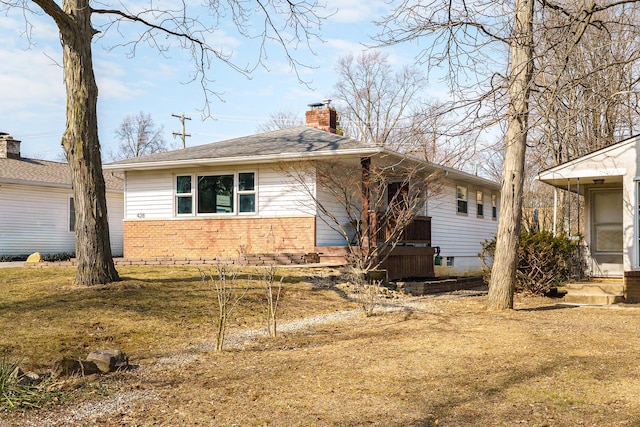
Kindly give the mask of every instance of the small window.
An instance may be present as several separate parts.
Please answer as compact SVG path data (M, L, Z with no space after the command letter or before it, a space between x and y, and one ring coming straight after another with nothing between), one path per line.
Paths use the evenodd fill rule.
M185 214L193 214L193 199L192 180L192 176L188 175L186 176L176 176L176 211L178 215Z
M476 193L477 207L477 216L479 217L483 217L483 214L484 196L482 191L477 191Z
M447 257L446 262L446 266L452 267L453 265L454 267L454 257Z
M68 224L69 226L68 231L71 232L75 232L76 217L74 199L75 198L71 197L69 199L69 219Z
M255 175L252 171L249 173L238 173L238 194L239 199L238 204L240 213L255 213L256 211Z
M496 194L492 194L491 196L492 214L492 219L497 219L497 196Z
M467 214L468 210L467 211L468 206L467 195L467 188L462 186L457 186L457 192L456 190L457 198L457 213L462 214Z

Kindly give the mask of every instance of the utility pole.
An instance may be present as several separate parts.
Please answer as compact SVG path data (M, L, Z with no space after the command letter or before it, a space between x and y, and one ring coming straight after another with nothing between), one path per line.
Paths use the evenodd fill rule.
M184 113L180 115L174 114L172 114L172 116L178 118L181 122L181 132L173 132L174 139L177 136L181 136L182 142L182 146L183 150L186 147L185 140L186 137L191 137L191 134L189 134L185 133L185 120L191 120L191 118L189 117L185 117Z

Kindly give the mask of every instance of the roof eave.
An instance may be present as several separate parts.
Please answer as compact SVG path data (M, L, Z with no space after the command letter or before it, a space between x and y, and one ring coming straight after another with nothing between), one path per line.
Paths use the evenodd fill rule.
M289 161L321 159L335 157L342 157L369 156L381 153L387 151L380 147L350 149L326 152L294 153L282 153L270 155L230 157L218 158L209 158L182 160L177 160L115 164L106 164L102 166L106 170L121 172L132 170L146 170L169 169L179 167L220 166L247 164L257 164L272 163L280 161L290 162Z
M68 189L72 189L71 184L39 181L31 180L20 179L6 178L0 178L0 184L10 184L17 185L34 186L51 188ZM124 189L118 189L110 187L106 187L106 192L111 193L124 193Z
M598 183L598 185L605 184L621 184L626 171L624 168L603 168L601 169L558 171L550 170L539 173L536 179L539 181L564 190L568 190L578 193L583 194L585 186Z

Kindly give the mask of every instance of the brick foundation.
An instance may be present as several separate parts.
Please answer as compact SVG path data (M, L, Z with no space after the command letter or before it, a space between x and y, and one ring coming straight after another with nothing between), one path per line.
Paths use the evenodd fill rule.
M640 303L640 271L624 271L624 296L627 303Z
M177 220L130 220L124 222L124 257L128 259L137 258L152 258L156 257L169 258L184 257L189 258L200 257L211 258L220 257L233 258L243 254L306 253L315 251L315 217L279 218L252 218L234 217L232 218L217 218Z

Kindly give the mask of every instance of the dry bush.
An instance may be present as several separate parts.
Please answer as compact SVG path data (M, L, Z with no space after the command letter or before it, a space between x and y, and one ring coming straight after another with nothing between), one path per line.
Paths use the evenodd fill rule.
M354 298L367 318L373 316L375 308L379 305L381 296L380 293L380 288L383 282L379 280L368 280L368 276L366 271L352 267L348 267L346 274L349 280L354 286Z
M283 277L280 277L279 281L276 280L277 272L277 266L268 266L258 270L264 292L264 300L263 304L265 308L266 316L267 332L270 337L277 337L277 318L278 308L283 286Z
M521 235L518 251L518 265L516 275L516 289L536 295L543 295L549 292L552 287L566 280L568 276L567 262L570 249L570 243L566 236L555 236L549 231L524 231ZM482 245L482 250L479 256L486 268L487 275L490 275L490 264L488 260L493 258L496 243L495 238L490 241L485 241Z
M216 299L216 313L214 319L216 330L216 340L215 347L216 351L222 351L228 322L231 315L248 291L251 280L251 278L247 281L244 287L240 287L238 278L239 270L223 265L216 265L216 271L217 275L214 275L211 270L205 271L198 267L203 283L214 291Z

